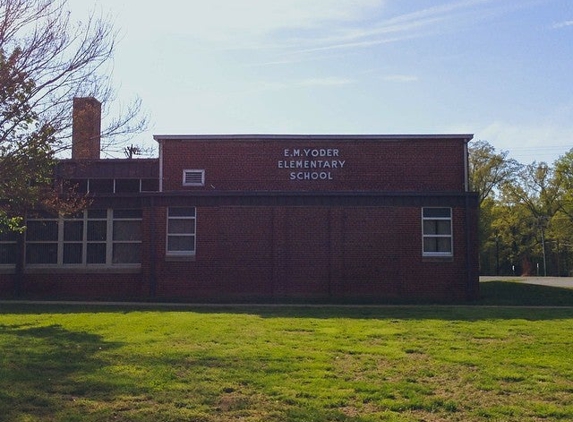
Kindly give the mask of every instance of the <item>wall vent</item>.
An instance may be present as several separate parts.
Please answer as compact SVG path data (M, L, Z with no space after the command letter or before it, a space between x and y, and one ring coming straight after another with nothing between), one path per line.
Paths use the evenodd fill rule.
M205 182L205 170L183 170L183 186L204 186Z

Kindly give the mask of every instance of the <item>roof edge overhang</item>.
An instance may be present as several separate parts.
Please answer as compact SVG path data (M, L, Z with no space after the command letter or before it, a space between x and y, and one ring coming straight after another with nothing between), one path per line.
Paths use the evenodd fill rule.
M339 142L348 141L381 141L428 140L461 140L468 142L473 138L474 134L329 134L232 134L176 135L173 134L169 135L153 135L154 140L158 142L166 140L191 141L335 141Z

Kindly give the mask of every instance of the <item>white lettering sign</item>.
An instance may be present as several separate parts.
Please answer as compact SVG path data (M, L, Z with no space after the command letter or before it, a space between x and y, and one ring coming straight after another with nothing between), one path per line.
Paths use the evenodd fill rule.
M277 169L299 170L289 172L289 180L298 181L311 180L309 181L324 180L334 180L334 173L330 170L335 170L344 169L347 161L340 159L340 150L337 148L285 148L283 151L283 159L277 160Z

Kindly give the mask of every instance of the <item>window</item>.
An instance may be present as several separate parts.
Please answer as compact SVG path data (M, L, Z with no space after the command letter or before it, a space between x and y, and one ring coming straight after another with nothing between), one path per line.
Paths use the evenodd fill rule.
M167 224L167 255L178 256L187 256L195 254L196 244L196 211L195 207L178 207L168 209Z
M64 193L71 189L78 193L90 193L103 194L116 193L121 194L128 193L151 192L157 192L159 189L159 180L156 178L131 178L129 179L119 178L117 179L71 179L63 181L61 188Z
M115 183L114 192L117 193L136 193L140 192L141 188L140 183L141 183L140 179L115 179Z
M453 255L452 223L451 208L422 208L422 215L423 249L423 256L449 257Z
M141 210L114 210L113 221L113 239L112 260L113 264L132 264L140 262L141 250Z
M142 219L141 210L132 209L124 210L102 209L104 210L87 210L71 216L65 217L35 218L27 220L26 241L26 263L31 265L86 266L94 265L101 266L141 264L141 223Z
M183 186L204 186L205 182L205 170L183 170Z
M159 191L159 180L157 179L141 179L141 192L155 192Z
M58 252L58 217L42 216L37 218L27 220L26 225L26 263L33 264L57 264Z
M96 193L100 194L105 193L114 193L114 179L89 179L88 184L88 191L91 193Z
M11 231L4 227L2 232L0 232L0 266L5 265L14 265L16 262L17 240L18 233Z

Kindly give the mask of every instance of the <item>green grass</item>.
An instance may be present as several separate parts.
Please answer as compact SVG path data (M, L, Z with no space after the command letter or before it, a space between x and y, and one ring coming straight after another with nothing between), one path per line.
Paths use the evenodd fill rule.
M481 299L477 303L482 305L525 306L573 306L573 289L569 289L530 284L526 284L517 279L514 281L499 281L481 282L480 287Z
M573 420L573 308L555 308L458 306L386 307L256 307L193 307L185 308L30 305L0 303L0 420L13 421L490 421ZM491 284L483 302L504 301L504 288Z

